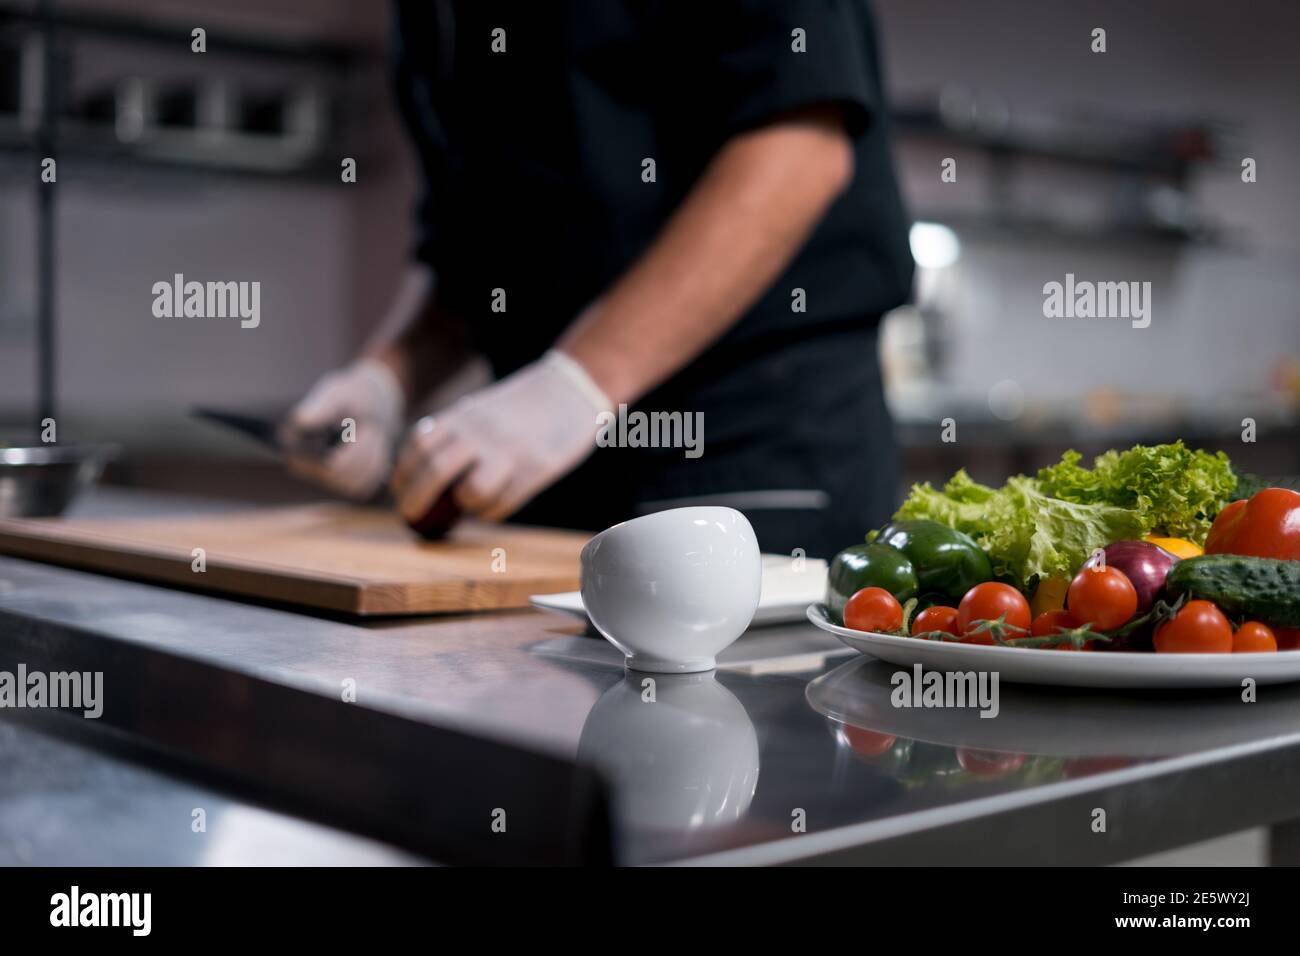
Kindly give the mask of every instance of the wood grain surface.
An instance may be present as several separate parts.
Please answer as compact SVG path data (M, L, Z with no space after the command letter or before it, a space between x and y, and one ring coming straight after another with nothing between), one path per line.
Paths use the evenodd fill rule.
M579 553L588 535L567 531L462 521L447 539L431 542L418 538L390 511L333 503L234 511L201 517L108 519L0 519L0 553L184 587L359 615L408 615L526 607L530 594L575 590L579 585ZM206 571L194 571L195 548L205 551Z

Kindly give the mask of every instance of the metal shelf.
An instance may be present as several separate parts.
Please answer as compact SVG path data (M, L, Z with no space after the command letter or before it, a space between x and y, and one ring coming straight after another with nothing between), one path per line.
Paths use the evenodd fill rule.
M124 143L115 136L113 124L64 119L59 126L59 154L64 157L111 165L170 169L181 173L192 172L262 177L338 178L338 161L344 154L366 161L353 150L323 156L318 142L296 141L292 138L230 130L189 130L158 128L134 142ZM29 155L36 146L34 138L22 128L20 117L0 115L0 151Z
M81 169L89 162L178 171L268 177L336 178L343 155L369 161L364 144L346 141L347 119L357 108L338 79L341 74L379 69L384 51L370 46L287 36L267 37L219 25L205 26L209 44L198 79L182 78L196 98L213 86L226 87L232 110L248 102L236 61L252 57L287 68L280 108L284 128L265 133L227 117L216 124L198 116L189 124L166 123L161 119L156 79L124 74L116 84L101 92L93 114L85 97L75 101L65 93L83 55L78 42L88 37L136 47L187 46L194 22L55 9L45 21L35 7L26 10L0 0L0 35L21 63L17 86L0 106L0 152L50 155L40 149L55 134L60 157L71 157ZM140 117L130 135L121 135L115 118L122 116L121 87L128 83L146 91L134 105ZM53 69L56 109L47 113L43 107L44 69L31 69L36 65ZM310 109L306 125L294 122L304 93ZM51 55L46 55L43 30L52 30Z
M61 32L94 36L125 41L174 45L181 39L187 39L195 26L202 26L207 34L210 56L249 56L318 61L335 67L353 65L361 61L382 59L383 50L373 46L283 35L271 37L229 26L194 22L194 17L184 20L105 13L80 10L55 12L54 24ZM39 30L42 18L35 10L9 2L0 2L0 29L11 26L27 30Z
M1193 165L1214 160L1220 154L1224 125L1210 121L1140 124L1127 120L1096 118L1016 118L1008 111L1000 114L997 122L957 124L940 107L927 105L898 108L893 113L895 128L904 135L938 140L961 147L978 149L1003 158L1038 159L1117 172L1158 176L1181 181Z
M1221 156L1229 126L1205 120L1145 122L1111 117L1016 114L1002 103L982 104L962 93L959 97L940 95L935 102L897 108L892 117L902 140L913 143L982 153L987 160L987 211L927 209L922 216L993 237L1073 242L1219 243L1223 232L1197 215L1189 196L1192 170ZM1099 176L1111 216L1092 222L1073 222L1053 216L1025 203L1012 186L1019 179L1029 179L1056 164ZM1151 207L1159 198L1175 211L1165 216Z

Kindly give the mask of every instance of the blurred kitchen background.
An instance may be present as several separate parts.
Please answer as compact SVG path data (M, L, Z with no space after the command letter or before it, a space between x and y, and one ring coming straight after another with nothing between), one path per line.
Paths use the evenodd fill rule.
M1047 3L1024 0L877 0L902 184L916 224L911 237L919 268L917 304L887 317L881 348L907 454L907 478L942 478L962 464L989 481L1041 464L1071 445L1085 451L1182 436L1265 474L1300 473L1300 184L1297 180L1300 3L1258 0L1247 7L1210 0L1166 0ZM108 473L112 481L270 500L302 493L259 452L187 417L190 405L287 406L323 371L347 359L386 308L409 247L414 168L388 95L385 59L388 5L378 0L82 0L57 4L57 38L46 57L34 2L0 2L0 435L30 440L37 424L38 196L43 64L52 62L59 99L55 294L59 438L120 441L128 453ZM177 273L201 280L260 280L261 327L245 331L233 320L155 319L151 286ZM1082 280L1152 282L1151 327L1135 330L1123 319L1045 319L1042 286L1070 273ZM339 182L343 157L358 161L357 183ZM190 53L190 30L207 30L207 53ZM1089 51L1093 28L1106 29L1106 53ZM957 443L939 441L944 418L957 421ZM1258 422L1257 443L1240 441L1246 416ZM955 158L957 182L940 182L940 163ZM1257 162L1258 182L1241 182L1245 157Z

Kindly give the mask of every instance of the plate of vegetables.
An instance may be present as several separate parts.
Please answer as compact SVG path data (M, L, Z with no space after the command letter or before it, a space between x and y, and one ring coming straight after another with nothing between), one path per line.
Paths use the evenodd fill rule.
M858 651L890 663L944 670L996 670L1007 681L1112 688L1240 687L1249 678L1259 685L1300 680L1300 492L1235 473L1225 454L1194 451L1179 442L1104 453L1087 469L1073 451L1035 476L1014 476L1001 489L979 484L961 470L941 489L917 484L890 523L834 557L824 602L807 608L808 619Z

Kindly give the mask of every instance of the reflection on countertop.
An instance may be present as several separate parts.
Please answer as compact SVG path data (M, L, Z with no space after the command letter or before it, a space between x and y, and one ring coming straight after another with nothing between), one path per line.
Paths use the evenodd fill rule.
M740 700L716 680L716 672L677 675L628 672L602 694L589 713L578 745L578 759L602 770L613 785L621 822L639 828L684 831L732 824L743 817L752 802L760 770L759 746L754 726Z
M806 694L809 705L826 719L828 730L844 753L911 788L987 786L992 781L1019 787L1077 778L1161 759L1294 734L1300 731L1300 685L1271 687L1265 699L1246 703L1237 691L1146 691L1123 694L1072 688L1001 683L998 718L986 721L975 708L899 708L892 704L894 666L858 656L808 683Z

